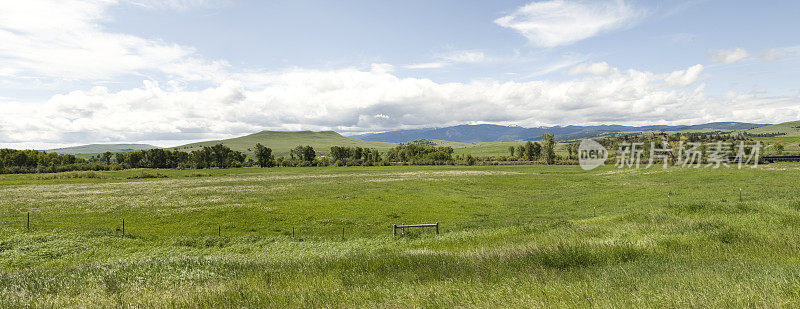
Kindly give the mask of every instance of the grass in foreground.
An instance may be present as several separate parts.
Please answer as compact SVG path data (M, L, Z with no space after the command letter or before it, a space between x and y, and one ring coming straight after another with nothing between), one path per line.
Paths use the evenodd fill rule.
M215 306L256 307L315 306L338 307L565 306L569 307L642 306L651 307L712 306L793 307L800 305L800 267L798 263L800 199L797 195L799 164L774 164L754 170L671 169L582 171L574 166L300 168L187 171L145 171L168 177L129 179L142 171L102 172L83 176L11 175L0 177L0 295L0 307L43 306ZM436 238L431 231L416 230L405 238L391 238L391 223L424 223L441 221L444 233ZM26 212L31 212L33 231L24 231ZM121 218L125 218L127 236L120 236ZM741 203L738 195L740 186L744 193Z

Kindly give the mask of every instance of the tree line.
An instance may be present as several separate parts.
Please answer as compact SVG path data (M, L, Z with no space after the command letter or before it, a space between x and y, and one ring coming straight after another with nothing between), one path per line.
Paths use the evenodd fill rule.
M152 149L115 153L107 152L85 159L70 155L60 155L56 153L33 150L0 149L0 173L36 173L87 170L115 170L137 168L194 169L217 168L233 168L255 166L267 168L272 167L305 166L367 166L400 164L405 165L437 165L460 164L472 165L489 161L501 161L522 160L553 164L558 158L554 151L555 142L552 134L545 134L542 142L527 142L521 145L509 147L510 157L474 157L470 155L455 155L452 147L441 147L433 145L403 144L394 147L383 153L374 148L366 148L351 146L332 146L327 153L321 155L310 145L299 145L290 150L287 157L282 156L276 157L272 149L259 143L252 148L253 152L251 157L242 152L233 150L222 144L207 146L189 152L156 148Z
M540 161L546 164L554 164L558 158L555 152L555 144L554 135L546 133L542 135L542 143L529 141L521 145L516 146L509 146L508 149L510 157L522 159L529 161Z
M88 159L79 158L73 155L60 155L54 152L30 150L0 149L0 173L6 174L13 173L38 173L89 170L97 171L104 170L117 170L129 168L173 168L184 169L193 168L198 169L215 167L220 168L242 167L252 165L252 158L249 162L244 153L232 150L226 146L219 144L212 146L205 146L201 149L189 152L175 151L163 149L153 149L116 153L106 152Z

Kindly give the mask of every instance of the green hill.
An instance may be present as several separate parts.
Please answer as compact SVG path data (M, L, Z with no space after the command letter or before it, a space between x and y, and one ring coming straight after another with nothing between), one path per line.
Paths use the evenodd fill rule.
M260 143L265 146L271 148L276 156L288 156L290 150L296 146L301 145L309 145L315 148L318 154L323 154L328 153L331 146L355 146L369 148L376 148L381 151L385 151L396 145L392 143L374 142L365 141L357 139L345 137L333 131L323 131L319 132L307 131L293 131L289 132L281 131L264 131L231 139L217 140L193 143L185 145L166 148L171 150L190 151L197 150L205 146L212 146L221 143L236 151L240 151L250 156L253 154L252 149L256 143Z
M74 155L85 154L94 154L108 152L112 152L112 153L159 148L156 146L145 144L91 144L85 145L47 150L47 152L54 152L60 154L70 154Z
M752 134L766 134L785 133L784 137L800 137L800 121L793 121L752 129L745 131Z

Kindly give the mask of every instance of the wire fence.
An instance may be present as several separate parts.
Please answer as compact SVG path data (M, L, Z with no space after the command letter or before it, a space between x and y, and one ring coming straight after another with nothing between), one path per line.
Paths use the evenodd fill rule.
M287 224L279 225L254 224L250 225L240 222L184 222L183 224L172 222L167 223L133 219L134 216L115 216L110 218L106 216L96 221L80 220L62 220L60 216L32 212L20 214L0 216L0 228L22 232L31 231L48 231L81 232L96 235L110 235L124 237L148 237L213 236L226 237L237 236L279 236L294 239L318 239L335 240L381 236L394 237L414 237L427 234L436 235L445 233L505 226L524 226L539 220L532 218L480 218L462 221L449 226L445 223L441 223L433 229L427 228L407 228L404 233L394 233L394 226L410 224L415 225L437 224L437 220L431 222L408 222L386 223L330 222L314 224L292 225Z

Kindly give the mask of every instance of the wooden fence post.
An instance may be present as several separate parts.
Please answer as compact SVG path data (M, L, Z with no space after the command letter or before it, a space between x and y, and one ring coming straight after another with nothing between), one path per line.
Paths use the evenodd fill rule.
M122 235L124 238L125 234L125 222L123 217L122 222Z
M742 202L742 189L740 186L739 194L740 192L739 197L739 201Z
M26 226L27 230L30 230L30 212L28 212L27 215L27 221Z
M221 236L221 226L218 225L218 236Z
M401 231L401 235L405 237L405 229L407 228L411 228L422 227L420 228L429 227L434 227L435 229L436 235L440 235L439 222L435 222L437 223L429 224L417 224L407 225L404 223L400 225L394 224L392 225L393 231L393 236L397 236L397 229L399 228Z

